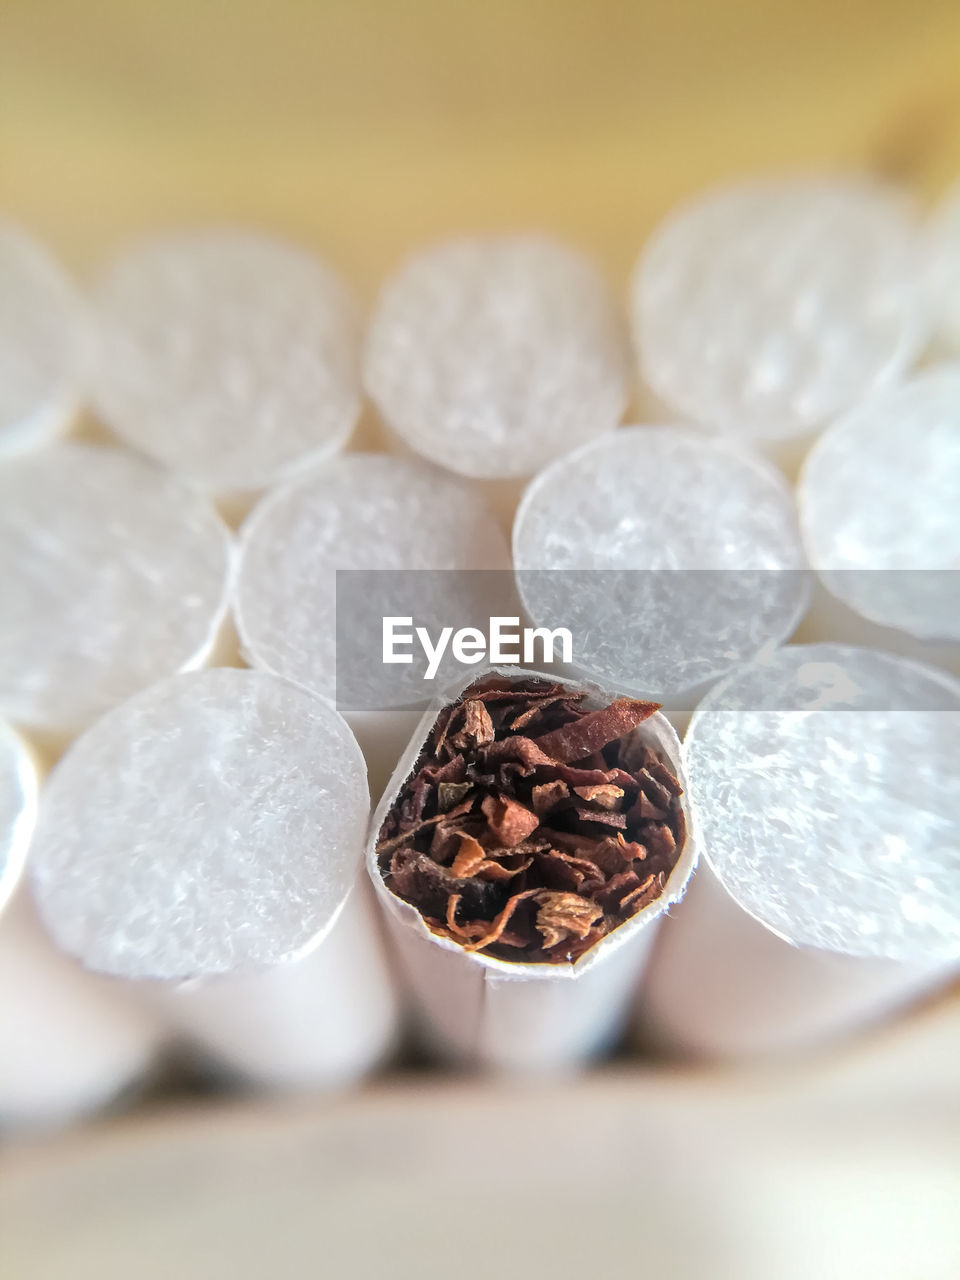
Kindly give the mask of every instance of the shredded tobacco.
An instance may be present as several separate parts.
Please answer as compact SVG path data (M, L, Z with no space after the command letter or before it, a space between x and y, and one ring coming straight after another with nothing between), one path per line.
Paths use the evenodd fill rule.
M570 963L659 896L682 851L686 836L680 784L659 754L632 731L658 709L658 704L622 698L599 710L585 710L582 695L559 684L531 678L516 681L490 676L479 681L439 715L415 767L382 825L377 846L379 867L389 889L418 909L432 931L455 940L466 950L526 963Z

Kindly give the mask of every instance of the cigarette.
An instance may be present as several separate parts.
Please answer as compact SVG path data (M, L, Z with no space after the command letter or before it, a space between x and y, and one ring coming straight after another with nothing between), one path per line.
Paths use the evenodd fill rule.
M364 760L346 723L328 703L270 674L244 670L210 669L169 678L105 715L71 746L47 784L30 860L33 889L44 924L57 944L91 970L130 981L209 1056L254 1084L330 1086L344 1082L347 1063L354 1076L378 1063L393 1042L395 1003L373 918L358 898L340 925L359 871L369 807ZM180 991L177 984L206 981L210 990ZM241 1033L260 1044L237 1044Z
M49 442L69 426L79 410L89 355L89 321L71 281L45 248L12 223L0 221L0 296L4 300L0 320L0 457L11 456Z
M203 664L214 647L227 609L232 569L232 550L228 532L208 500L155 466L118 449L66 441L7 462L0 471L0 577L4 585L5 624L0 631L0 712L31 732L62 739L85 727L100 713L159 678Z
M223 496L260 490L341 450L356 424L361 406L359 375L359 323L355 305L338 276L309 253L268 237L240 231L196 231L150 239L134 246L110 264L95 297L100 352L94 375L94 403L99 414L125 441L206 489Z
M357 453L338 458L266 496L252 512L241 532L234 610L242 651L249 665L278 674L337 702L365 749L373 789L379 795L419 717L425 687L419 667L383 666L381 616L404 615L434 631L460 614L490 616L482 607L482 586L511 585L509 547L486 503L470 484L420 460ZM337 593L337 571L368 571L352 591ZM338 660L337 634L349 639L354 661ZM368 635L370 601L377 600L376 635ZM398 709L411 703L420 705L412 713ZM488 576L465 571L503 571Z
M808 435L903 372L921 352L925 337L914 216L901 193L858 177L800 176L786 179L761 179L708 191L670 214L643 249L631 283L631 316L636 352L643 376L654 392L683 416L728 435L764 442L774 454L782 443Z
M18 893L9 904L0 923L0 1121L0 1133L52 1128L88 1117L136 1093L153 1074L166 1036L159 1019L115 984L86 972L61 953L44 933L27 894Z
M876 651L829 644L789 647L733 675L709 694L693 717L684 748L691 798L700 825L704 862L670 926L663 929L642 986L641 1032L683 1053L719 1057L773 1055L816 1048L893 1014L910 1001L935 990L960 970L960 875L956 854L960 822L960 682L932 668Z
M24 894L15 894L36 818L37 776L31 752L10 727L0 723L0 1002L0 1131L58 1124L85 1115L107 1104L145 1075L151 1065L158 1041L158 1028L144 1014L107 993L105 984L82 972L59 954L39 929Z
M921 641L960 642L960 604L955 567L960 563L960 527L956 518L960 496L960 450L957 446L957 428L960 423L960 369L948 366L927 370L899 386L879 393L828 428L816 442L803 467L798 491L803 534L811 564L834 597L869 623L898 630Z
M953 186L936 211L927 229L926 240L926 276L933 331L940 346L944 351L954 355L960 352L960 183Z
M577 252L542 235L515 235L446 241L409 258L385 284L369 328L364 357L364 383L387 425L413 450L451 470L472 478L497 480L528 476L554 456L615 429L629 401L630 380L626 338L612 297L594 265Z
M440 1052L468 1063L517 1073L569 1070L616 1039L662 912L681 896L696 855L676 736L656 707L581 683L555 681L517 668L492 669L439 699L427 711L374 816L366 861L429 1037Z
M575 639L574 665L595 680L665 704L693 705L704 689L735 666L789 637L808 606L809 584L793 496L781 473L745 445L678 427L628 427L553 462L530 483L518 510L513 532L513 552L520 596L528 613L539 626L568 626Z

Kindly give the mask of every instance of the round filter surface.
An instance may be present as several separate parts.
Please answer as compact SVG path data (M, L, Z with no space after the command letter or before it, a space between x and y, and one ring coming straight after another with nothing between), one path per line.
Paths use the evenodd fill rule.
M850 178L759 181L709 192L669 215L641 254L632 283L632 319L640 366L647 383L665 402L699 422L731 435L782 440L805 432L852 405L905 368L922 346L924 335L914 230L901 197L876 184Z
M73 745L49 778L31 855L33 888L43 920L57 943L91 969L128 978L176 979L253 970L289 960L319 941L335 921L358 874L369 811L365 764L349 727L327 703L269 674L235 669L212 669L169 678L104 716Z
M874 396L823 433L806 459L799 488L801 519L809 560L834 596L870 620L927 639L960 639L960 365L925 373L900 386Z
M621 323L604 281L587 258L546 238L529 235L445 242L408 260L386 284L371 324L365 355L365 384L387 422L412 449L453 471L472 477L499 478L526 476L559 454L612 429L621 418L629 397L629 369Z
M937 670L876 651L839 645L790 646L732 675L710 692L695 712L684 744L688 781L707 859L733 899L760 922L791 943L852 955L886 957L919 964L960 956L960 683Z
M308 253L262 236L238 232L196 232L147 241L115 261L100 284L97 297L100 348L94 387L96 407L106 422L129 443L207 488L220 492L255 490L341 449L360 414L358 323L353 304L336 275Z
M424 625L434 638L444 625L458 627L490 616L489 604L510 581L508 546L485 502L469 484L423 462L373 454L351 454L338 459L264 498L245 524L241 540L235 610L242 646L251 665L273 671L347 706L344 678L362 706L398 705L432 690L416 667L384 666L382 658L383 617L410 617L409 627ZM338 687L338 632L349 644L349 672L342 662ZM366 571L355 576L341 577L339 599L337 570ZM478 577L471 570L506 571Z
M792 494L778 470L738 444L677 427L632 427L578 450L543 470L527 487L514 524L513 547L520 594L535 623L571 630L574 664L602 681L663 700L714 679L792 633L805 609L809 589Z
M231 569L231 546L227 530L207 500L153 465L119 450L76 443L63 443L4 463L0 478L0 709L14 722L57 733L82 727L101 711L165 675L200 664L211 650L227 606Z

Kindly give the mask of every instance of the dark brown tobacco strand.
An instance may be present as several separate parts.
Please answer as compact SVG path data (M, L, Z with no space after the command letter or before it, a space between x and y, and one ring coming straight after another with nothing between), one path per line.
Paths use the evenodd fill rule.
M528 963L570 963L662 894L686 839L680 785L664 760L633 731L658 709L656 704L623 698L595 711L583 708L584 695L547 680L488 677L477 682L439 716L415 766L380 829L377 851L381 873L391 890L418 910L434 933L453 939L466 950Z

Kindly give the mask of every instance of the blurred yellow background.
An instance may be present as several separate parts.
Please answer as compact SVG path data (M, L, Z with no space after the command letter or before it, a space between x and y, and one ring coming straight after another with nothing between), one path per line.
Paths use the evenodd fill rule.
M960 7L955 0L814 0L788 5L752 0L726 3L686 0L487 0L482 4L433 0L275 0L271 3L6 0L0 11L0 207L44 237L77 269L88 269L119 239L152 225L227 220L283 231L322 251L368 294L390 264L412 244L450 230L522 226L546 227L592 248L621 279L650 226L677 198L715 179L752 170L825 163L862 164L909 181L931 196L960 171Z

